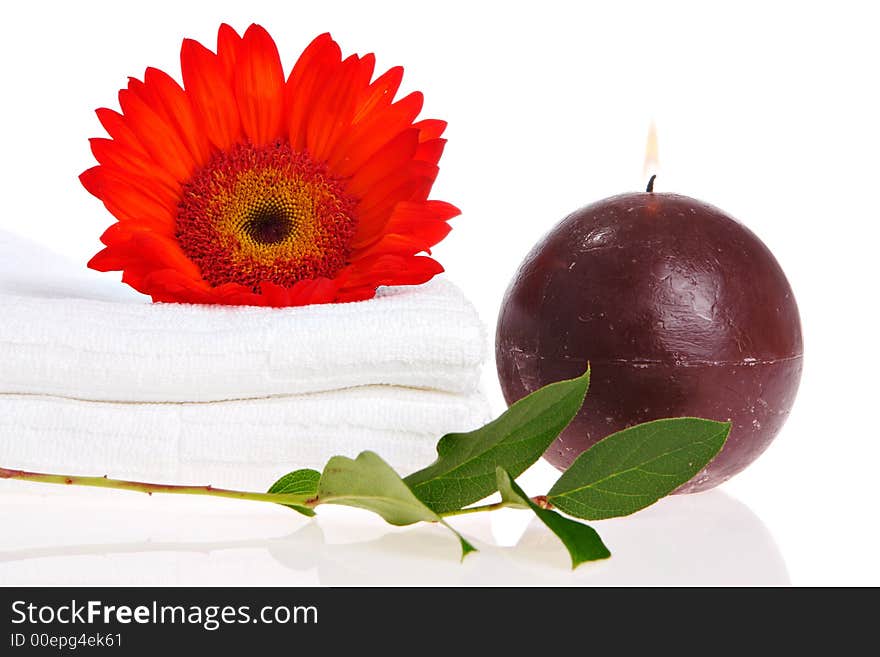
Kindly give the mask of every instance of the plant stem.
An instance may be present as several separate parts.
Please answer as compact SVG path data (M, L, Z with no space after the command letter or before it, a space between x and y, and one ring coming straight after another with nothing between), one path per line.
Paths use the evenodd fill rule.
M83 486L114 489L145 493L149 495L154 493L208 496L282 504L289 504L308 507L315 506L315 502L308 495L259 493L224 489L210 486L188 486L159 484L112 479L105 477L92 477L42 473L8 469L0 467L0 479L11 479L41 483Z
M439 514L443 517L457 516L480 512L491 511L503 508L507 505L503 501L495 503L469 507L450 511Z
M469 507L439 514L444 517L462 515L495 510L507 507L510 508L527 508L524 506L517 506L506 504L504 501L495 503ZM540 495L529 498L531 502L544 509L554 509L553 505L548 501L546 496Z
M212 486L192 486L160 484L114 479L106 477L95 477L31 472L0 467L0 479L12 479L40 483L94 487L144 493L151 496L153 493L207 496L314 508L321 501L314 496L297 494L263 493L216 488ZM503 502L479 505L442 513L442 517L455 516L496 510L508 506ZM537 496L530 499L543 508L552 508L543 496Z

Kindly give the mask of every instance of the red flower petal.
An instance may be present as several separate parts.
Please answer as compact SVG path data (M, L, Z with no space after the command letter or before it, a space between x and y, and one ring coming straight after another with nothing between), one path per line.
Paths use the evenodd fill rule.
M239 50L242 40L242 38L229 24L223 23L218 30L217 49L217 57L224 77L231 82L232 81Z
M140 227L129 228L124 224L118 224L113 231L107 230L101 239L107 246L110 253L129 258L133 270L145 267L157 270L162 269L172 269L196 281L202 280L196 265L186 258L173 238L161 235L151 230Z
M418 91L394 102L404 69L395 67L372 80L375 56L345 58L328 33L317 37L305 50L285 82L276 44L262 27L252 24L242 37L226 23L218 30L216 54L195 41L185 40L181 49L182 87L164 72L148 67L143 82L132 79L119 96L122 112L97 110L110 139L92 139L92 151L100 165L81 173L81 182L118 219L100 238L106 246L88 264L96 270L123 270L123 281L158 301L244 305L285 306L372 298L378 286L420 284L443 270L436 261L421 255L449 233L448 220L459 212L452 204L427 200L446 141L441 137L447 124L434 118L415 122L424 100ZM318 213L305 232L289 245L283 222L291 207Z
M114 223L108 227L100 237L100 241L104 244L108 246L118 247L129 242L134 234L140 231L149 230L146 228L142 228L136 225L132 224Z
M420 141L425 141L438 138L443 134L447 126L447 122L442 120L434 119L426 119L414 123L412 127L419 129L420 133Z
M284 82L284 75L276 45L268 33L261 26L254 24L249 27L241 41L235 63L233 87L245 135L256 145L263 145L278 137L281 125Z
M210 149L207 137L201 123L197 121L190 99L179 85L168 74L151 67L146 69L143 90L146 95L145 99L156 109L169 125L174 127L197 164L203 164L209 159Z
M363 90L369 85L375 63L374 56L368 55L363 58L352 56L344 60L322 87L320 96L316 97L309 118L306 136L306 150L318 161L326 160L339 139L349 131Z
M434 164L438 163L444 150L447 140L434 138L420 143L414 157L416 159Z
M92 138L90 142L91 150L97 161L109 168L122 172L129 172L133 175L149 179L157 189L156 194L162 194L167 198L177 198L180 192L180 184L162 168L158 167L146 152L132 149L117 141L101 138Z
M157 165L168 171L178 181L186 181L195 167L195 161L172 126L168 125L141 97L129 90L121 90L119 94L119 101L128 124Z
M363 251L364 255L381 254L406 254L426 252L430 255L430 248L446 237L451 230L451 226L444 222L425 222L417 228L405 233L393 233L387 232L373 245Z
M287 124L290 143L295 150L304 150L306 146L306 132L313 105L334 66L341 63L341 50L328 33L319 36L305 49L292 70L285 87L285 102L288 119Z
M426 199L438 171L437 166L415 160L408 163L403 172L397 176L389 176L372 187L362 198L357 209L360 221L351 245L357 248L375 239L376 235L383 230L388 219L399 202Z
M380 75L367 89L361 100L359 109L353 119L354 123L359 123L366 119L373 112L380 108L391 104L396 93L402 81L404 67L397 66Z
M186 91L192 103L195 116L204 129L208 139L217 149L225 150L237 141L241 132L238 108L231 86L231 81L219 57L196 41L185 39L181 51L181 62L182 74Z
M96 113L100 122L114 142L122 148L128 149L145 157L149 157L149 154L132 130L127 126L125 117L121 114L113 110L106 108L98 108Z
M426 282L436 275L443 272L442 266L431 258L424 256L380 255L360 261L346 270L343 275L344 284L339 292L339 301L351 301L372 298L378 286L413 285Z
M107 171L102 171L101 192L100 196L106 208L120 221L135 223L143 227L148 227L156 232L171 237L174 233L174 225L175 221L173 211L166 204L162 203L146 192L133 185L131 177L125 178L107 176Z
M261 287L261 305L276 307L294 306L329 303L335 302L339 287L338 281L322 278L300 281L291 287L284 287L271 283L263 283Z
M451 229L447 222L451 218L460 214L460 210L451 204L440 201L422 201L420 202L404 202L398 203L378 240L363 248L354 250L353 258L362 258L384 253L416 253L427 251L445 237Z
M104 272L119 270L123 269L127 263L126 259L112 249L106 248L96 254L88 261L87 266L94 270Z
M125 281L143 293L149 294L154 302L169 302L203 304L217 303L218 296L215 289L188 277L173 269L153 270L141 276L132 276L129 280Z
M422 109L423 96L419 91L413 93L383 109L375 112L353 127L348 137L339 143L327 161L343 176L351 175L385 144L411 125L412 121Z
M103 179L100 173L102 167L98 166L94 166L81 173L79 177L79 180L86 190L94 196L100 199L101 197L103 186Z
M363 167L358 170L351 178L347 186L353 195L363 198L381 181L390 177L399 178L400 171L406 167L414 157L419 146L418 141L418 130L410 129L400 133L372 156Z

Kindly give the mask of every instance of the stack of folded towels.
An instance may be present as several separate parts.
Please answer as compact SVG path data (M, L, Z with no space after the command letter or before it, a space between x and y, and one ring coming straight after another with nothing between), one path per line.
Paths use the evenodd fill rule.
M71 264L55 254L14 236L0 233L0 466L33 470L263 489L284 473L303 466L320 469L331 455L354 455L367 448L378 453L403 474L427 465L436 457L435 442L444 433L474 429L489 420L488 404L477 389L486 336L476 312L455 286L440 278L420 286L381 289L375 299L363 302L280 309L154 304L115 281Z

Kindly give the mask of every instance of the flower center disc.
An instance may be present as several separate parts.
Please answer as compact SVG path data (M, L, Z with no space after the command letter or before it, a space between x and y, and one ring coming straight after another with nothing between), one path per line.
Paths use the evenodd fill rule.
M294 229L291 219L281 210L271 206L267 208L261 208L253 212L251 217L246 222L244 228L248 235L256 242L264 244L277 244L283 241Z
M325 166L314 162L307 154L293 151L286 142L278 142L262 147L242 143L216 155L184 185L176 223L176 236L183 251L199 268L203 278L214 287L228 283L240 283L258 292L261 280L288 287L300 280L334 276L346 263L356 223L353 213L355 201L346 194L341 180L330 175Z

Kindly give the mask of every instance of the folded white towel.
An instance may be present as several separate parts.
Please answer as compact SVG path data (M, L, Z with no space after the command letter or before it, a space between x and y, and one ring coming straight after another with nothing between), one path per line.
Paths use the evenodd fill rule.
M404 475L425 466L436 458L435 444L443 433L473 429L488 421L488 405L480 394L465 396L447 393L382 386L369 386L353 389L280 398L206 403L175 403L145 404L95 402L27 395L0 395L0 463L3 467L86 475L120 477L167 483L183 483L264 490L285 473L304 466L319 469L335 454L354 456L365 448L377 452Z
M301 467L321 468L330 456L375 450L404 475L434 460L436 440L447 432L474 429L489 420L488 402L475 391L486 337L474 309L453 285L440 279L418 287L387 288L372 301L283 309L212 307L150 303L143 296L22 239L0 233L0 465L13 468L263 490L284 473Z
M0 234L0 393L30 393L104 401L215 401L317 392L364 385L383 384L465 393L475 391L485 350L485 334L475 309L452 283L438 278L424 285L381 289L376 299L362 302L279 309L156 304L99 274L72 265L52 252L12 235Z

